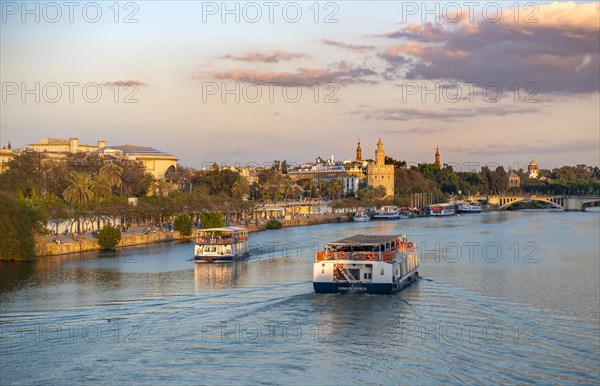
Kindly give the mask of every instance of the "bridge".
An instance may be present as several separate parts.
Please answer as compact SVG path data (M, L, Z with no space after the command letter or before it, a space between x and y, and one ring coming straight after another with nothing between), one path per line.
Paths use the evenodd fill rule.
M470 200L477 201L486 200L490 206L496 207L500 210L504 210L518 203L526 201L536 201L548 203L555 207L570 211L580 211L585 210L586 207L593 203L600 203L600 195L575 196L559 195L500 195L498 196L472 196Z

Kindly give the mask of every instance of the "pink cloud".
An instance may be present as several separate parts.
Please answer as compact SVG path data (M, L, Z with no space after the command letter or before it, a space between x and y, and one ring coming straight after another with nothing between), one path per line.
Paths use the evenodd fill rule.
M367 50L371 50L377 47L370 45L359 45L349 44L338 41L327 39L323 39L323 43L329 45L338 47L350 50L357 52L362 52Z
M458 24L411 24L397 31L378 36L394 39L404 39L403 43L391 45L377 55L408 79L443 79L484 84L492 82L508 87L516 82L522 83L533 82L537 84L541 93L587 93L600 91L600 55L598 49L600 45L599 3L581 4L570 2L538 6L539 10L534 17L538 22L514 22L514 13L506 12L498 23L480 20L470 24L465 16Z
M136 86L140 87L144 86L148 86L149 85L144 82L139 80L129 80L125 81L121 80L117 80L119 81L106 82L99 84L102 86Z
M220 58L226 59L230 59L238 61L254 62L277 63L281 61L288 61L296 59L306 58L309 56L300 52L289 52L282 50L274 50L276 51L264 52L257 52L249 54L243 55L238 56L229 54Z

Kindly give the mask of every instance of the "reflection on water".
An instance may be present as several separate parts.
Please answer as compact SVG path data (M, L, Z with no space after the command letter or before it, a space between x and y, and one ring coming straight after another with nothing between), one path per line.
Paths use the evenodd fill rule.
M238 281L241 275L244 278L248 270L248 260L242 260L225 263L195 263L194 270L195 285L196 293L206 292L208 290L221 290L238 286Z
M250 234L254 254L247 260L230 263L200 264L192 262L193 243L158 244L154 247L98 254L91 253L42 259L34 263L0 263L0 339L2 384L30 382L35 384L94 383L202 383L374 383L382 384L481 383L574 383L597 384L600 351L599 310L600 298L599 281L600 217L593 213L500 213L496 212L441 218L424 218L385 222L330 224ZM418 246L422 257L421 280L393 296L314 294L311 283L313 255L325 242L357 234L406 233ZM498 258L491 262L482 252L484 244L497 243ZM538 247L531 261L525 260L530 242ZM461 254L449 254L442 247L458 244ZM93 339L83 332L99 332ZM469 259L469 245L476 253ZM54 335L36 331L49 329Z

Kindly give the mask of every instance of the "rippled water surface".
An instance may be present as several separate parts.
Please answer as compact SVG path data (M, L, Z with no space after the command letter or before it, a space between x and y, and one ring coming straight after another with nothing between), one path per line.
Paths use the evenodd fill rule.
M331 224L250 234L254 255L247 261L230 264L195 264L191 261L192 243L165 244L152 248L126 250L114 253L62 257L26 264L0 264L1 384L126 383L170 384L185 383L387 384L472 383L564 383L599 384L600 378L599 275L599 213L522 213L496 212L450 217L362 223ZM420 281L394 295L319 295L312 293L312 253L328 241L360 233L382 234L405 233L418 245L421 256Z

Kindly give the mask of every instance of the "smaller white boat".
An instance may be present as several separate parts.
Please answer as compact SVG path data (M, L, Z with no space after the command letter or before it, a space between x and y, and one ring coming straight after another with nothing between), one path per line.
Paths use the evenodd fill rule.
M478 213L482 211L481 206L476 204L469 204L463 203L458 206L458 212L465 213Z
M353 218L353 221L358 222L363 222L370 221L370 217L364 212L360 211L356 213Z
M400 217L400 213L396 206L383 206L374 212L373 219L382 220L388 220L399 219Z
M196 243L194 251L194 258L195 262L225 262L243 259L249 257L248 240L248 232L246 228L228 227L214 228L198 230L196 238Z
M430 216L447 216L454 215L455 213L455 208L454 204L438 204L430 206Z

